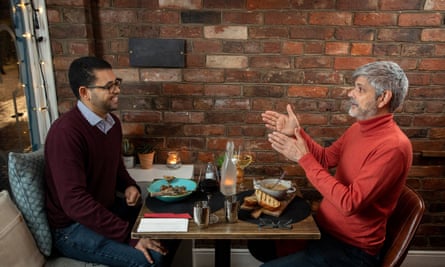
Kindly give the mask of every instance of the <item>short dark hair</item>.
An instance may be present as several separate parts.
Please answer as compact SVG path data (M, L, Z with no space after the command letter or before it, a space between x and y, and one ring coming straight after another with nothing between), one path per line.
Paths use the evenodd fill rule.
M102 59L92 56L85 56L87 57L82 57L74 60L71 64L69 68L68 76L71 89L76 98L80 99L79 91L79 87L83 86L87 86L92 84L96 81L96 77L93 71L97 70L112 69L112 66L106 61Z

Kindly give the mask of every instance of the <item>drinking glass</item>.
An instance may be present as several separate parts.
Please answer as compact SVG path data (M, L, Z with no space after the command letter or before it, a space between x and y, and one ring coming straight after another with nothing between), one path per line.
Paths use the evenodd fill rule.
M203 171L201 168L199 178L199 188L202 193L206 194L209 205L213 194L219 191L219 181L216 179L207 179L201 175ZM210 224L218 222L218 218L214 213L210 214ZM215 168L213 164L214 170L214 177L218 178L218 176L216 170L216 166Z
M234 155L232 159L235 164L237 168L237 183L239 186L240 190L244 190L244 172L245 168L249 166L253 161L253 157L252 153L248 150L244 149L243 146L240 145L237 150L234 151Z

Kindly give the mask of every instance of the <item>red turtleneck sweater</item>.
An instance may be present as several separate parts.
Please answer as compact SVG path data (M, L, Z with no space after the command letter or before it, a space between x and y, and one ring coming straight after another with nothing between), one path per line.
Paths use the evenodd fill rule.
M340 138L329 147L323 148L312 140L308 135L301 131L303 136L307 142L310 152L300 159L299 163L305 171L308 179L322 195L323 199L316 216L317 222L321 229L344 242L360 248L372 255L376 255L382 247L385 238L387 218L394 209L412 163L412 147L410 141L393 120L393 115L389 114L374 118L354 123ZM326 169L336 167L334 178Z

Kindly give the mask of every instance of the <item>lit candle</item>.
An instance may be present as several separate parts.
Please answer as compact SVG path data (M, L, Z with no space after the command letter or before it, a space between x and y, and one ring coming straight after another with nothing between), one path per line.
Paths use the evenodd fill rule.
M179 168L181 165L181 161L178 152L174 151L170 151L172 152L168 152L167 165L167 167L174 168Z
M224 185L226 186L230 186L234 185L234 179L230 177L226 177L226 179L224 181Z

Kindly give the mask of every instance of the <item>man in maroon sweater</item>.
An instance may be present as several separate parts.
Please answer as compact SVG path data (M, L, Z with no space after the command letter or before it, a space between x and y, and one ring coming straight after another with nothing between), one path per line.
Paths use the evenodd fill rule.
M174 252L165 257L167 250L159 241L146 238L130 241L130 232L140 206L140 189L129 175L123 164L121 151L122 131L119 119L111 112L117 109L122 80L116 77L110 64L103 60L95 57L83 57L73 61L69 70L69 78L71 89L78 100L76 106L53 123L46 138L45 149L46 202L48 218L55 241L55 246L63 255L80 260L114 266L156 266L169 265L165 262L172 259ZM116 192L121 192L125 199L116 197ZM172 244L172 248L176 248L176 244Z
M287 115L267 110L262 116L267 128L273 130L268 139L273 149L292 161L297 162L304 170L309 181L323 197L315 219L322 233L321 240L310 241L305 250L267 262L262 266L300 266L304 267L319 266L375 266L379 264L380 252L385 239L387 219L395 207L412 163L412 149L410 141L393 120L393 112L402 105L408 89L408 80L402 69L396 63L385 61L366 64L358 68L353 74L354 88L349 91L350 102L349 115L358 120L346 132L330 146L325 148L316 143L300 126L299 121L289 104L287 108ZM329 168L336 168L335 175L331 175ZM251 250L255 254L255 246L251 246Z

